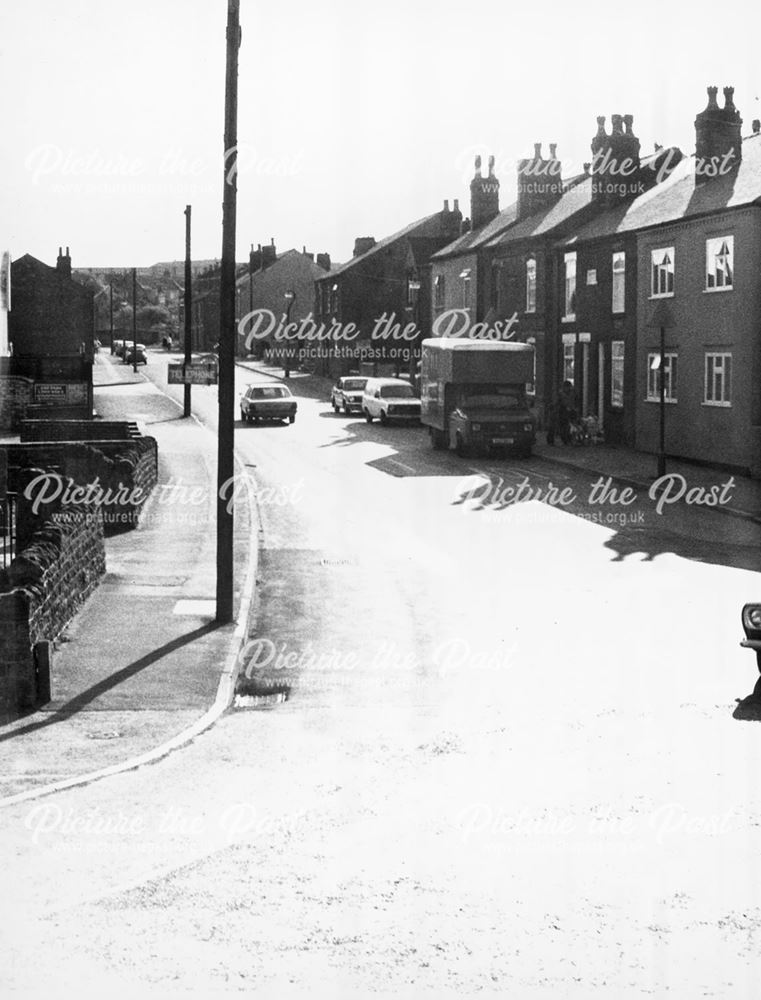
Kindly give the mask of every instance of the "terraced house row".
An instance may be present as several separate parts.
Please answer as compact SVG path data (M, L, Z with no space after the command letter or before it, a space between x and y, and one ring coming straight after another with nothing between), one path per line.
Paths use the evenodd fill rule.
M666 385L666 453L761 474L761 130L758 120L745 135L732 87L725 87L720 105L717 87L709 87L707 106L696 115L694 151L659 146L643 155L631 114L598 118L589 160L580 174L566 178L554 144L545 158L538 143L533 157L517 162L514 202L500 210L500 183L491 157L485 174L479 157L470 189L470 221L445 210L360 251L337 273L326 275L317 282L316 312L324 320L357 321L363 338L370 338L370 324L387 303L398 317L416 318L421 338L443 330L498 330L536 346L536 373L531 389L538 419L543 423L564 379L572 380L580 413L596 418L607 443L657 451L661 377ZM664 363L661 370L660 328L665 327Z
M533 388L538 415L546 419L547 409L564 380L572 380L580 413L596 417L608 442L657 451L661 377L665 385L667 453L734 467L761 475L761 139L758 120L746 136L729 86L720 107L716 87L709 87L707 106L695 117L695 151L688 156L672 146L642 157L631 116L613 115L610 133L601 117L591 145L592 158L582 174L563 181L554 145L545 160L538 145L533 159L518 162L517 202L501 212L494 202L482 224L432 257L433 317L455 307L466 310L472 322L493 326L511 319L518 338L536 344L537 369ZM471 185L476 199L483 180L477 173ZM661 327L665 328L664 364L661 372Z

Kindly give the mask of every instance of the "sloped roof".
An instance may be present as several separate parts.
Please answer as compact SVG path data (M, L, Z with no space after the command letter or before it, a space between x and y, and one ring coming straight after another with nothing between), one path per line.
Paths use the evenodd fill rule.
M476 230L467 232L432 256L431 260L440 260L471 252L486 243L495 236L514 223L517 215L517 203L514 203L504 209L488 223Z
M364 253L354 257L345 263L332 268L329 272L323 272L322 277L334 277L347 271L351 268L365 262L375 254L388 247L403 238L415 235L423 236L428 235L424 229L440 219L441 212L436 212L412 223L393 234L382 239Z
M314 261L306 255L294 248L292 248L279 254L265 266L258 269L253 272L253 280L256 284L257 279L264 274L268 274L278 265L290 258L294 257L303 258L304 262L309 265L315 279L326 275L333 272L328 272ZM246 265L244 270L241 271L236 278L236 285L248 283L250 275Z
M555 203L524 219L512 226L505 232L489 241L486 246L493 247L527 238L550 234L553 230L568 220L576 213L592 204L592 176L582 174L568 180L564 185L564 192Z
M676 166L670 176L626 205L605 212L578 230L565 244L649 228L686 218L719 212L724 210L761 202L761 134L744 138L742 145L742 159L737 168L722 176L704 179L695 177L695 156L687 156Z

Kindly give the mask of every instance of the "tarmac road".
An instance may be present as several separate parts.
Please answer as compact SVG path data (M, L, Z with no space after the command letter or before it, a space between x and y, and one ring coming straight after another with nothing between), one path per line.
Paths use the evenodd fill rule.
M5 890L20 911L3 927L6 987L146 991L152 988L284 995L509 996L521 997L754 996L761 918L754 876L761 797L758 787L759 731L731 719L734 696L746 694L754 680L748 654L738 649L739 606L758 589L759 531L754 523L694 507L657 512L646 495L626 507L589 504L590 475L542 460L469 462L431 451L420 427L383 428L332 413L314 380L293 378L300 409L294 426L237 426L236 444L257 487L261 524L257 625L243 666L257 690L288 688L288 700L230 714L187 748L149 767L2 812L4 846L10 851ZM506 502L524 480L545 499L567 490L566 502ZM213 422L216 390L193 388L194 412ZM148 374L160 381L165 357L153 355ZM239 387L259 376L238 370Z

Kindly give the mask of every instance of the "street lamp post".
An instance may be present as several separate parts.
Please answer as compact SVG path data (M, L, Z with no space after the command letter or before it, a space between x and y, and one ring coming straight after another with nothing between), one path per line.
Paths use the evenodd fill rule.
M290 316L291 310L296 299L296 292L289 290L284 293L284 297L286 304L286 336L284 341L285 345L284 350L284 378L290 378L290 363L291 362L288 335L288 326L290 322Z

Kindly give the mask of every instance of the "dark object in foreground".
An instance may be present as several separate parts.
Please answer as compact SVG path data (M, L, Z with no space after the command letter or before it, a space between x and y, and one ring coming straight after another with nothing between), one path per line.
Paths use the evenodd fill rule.
M742 622L746 637L741 643L743 647L755 650L758 669L761 675L761 603L747 603L742 610ZM761 676L760 676L751 695L739 700L733 714L733 718L748 721L761 721Z

